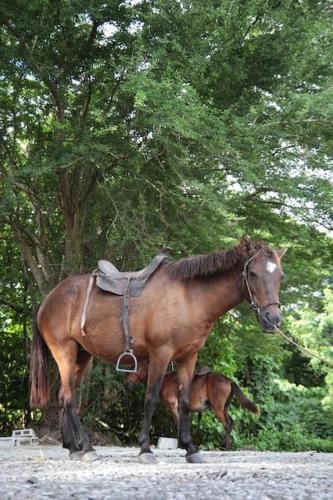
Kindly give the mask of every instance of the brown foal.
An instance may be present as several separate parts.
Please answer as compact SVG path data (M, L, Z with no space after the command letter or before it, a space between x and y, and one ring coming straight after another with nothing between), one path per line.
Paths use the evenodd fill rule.
M225 251L163 263L150 278L140 296L130 298L129 329L134 339L133 351L139 361L149 361L148 377L144 407L143 425L139 438L140 451L139 460L146 463L157 462L149 447L149 430L163 379L170 361L175 360L178 381L181 386L179 401L179 443L186 451L186 460L192 463L203 461L193 443L191 437L189 408L191 383L199 349L204 345L216 319L245 300L250 302L264 331L272 332L281 322L279 298L279 287L282 274L280 260L284 252L269 247L263 243L244 238L237 246ZM60 422L64 448L69 448L70 458L88 460L97 458L79 421L74 398L74 386L79 383L92 355L111 362L115 363L124 348L124 337L121 325L122 298L99 289L94 282L92 289L85 324L85 336L81 331L81 319L90 275L77 275L65 279L46 296L38 311L34 325L31 361L31 406L44 407L48 399L47 364L46 358L47 350L51 352L59 368L61 383L59 395Z
M229 378L222 374L211 373L208 369L201 373L195 374L192 380L189 407L189 412L201 412L207 409L211 409L215 415L223 425L225 430L224 440L221 447L226 450L230 450L232 443L231 433L233 426L233 421L228 412L228 409L234 395L241 405L248 410L256 415L260 415L259 408L243 394L238 385ZM179 425L179 404L180 388L175 371L166 374L162 383L159 395L161 400L171 413L177 426ZM145 363L140 363L136 373L131 373L126 377L129 384L145 383L148 375L148 365Z

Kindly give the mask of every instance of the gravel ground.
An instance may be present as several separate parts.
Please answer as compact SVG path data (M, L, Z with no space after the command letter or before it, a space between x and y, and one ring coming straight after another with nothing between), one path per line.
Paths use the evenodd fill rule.
M311 452L301 453L282 453L242 451L238 452L202 452L207 463L194 465L186 463L183 450L154 450L160 461L158 465L140 465L137 460L138 448L95 447L100 456L99 460L91 463L69 461L67 451L58 446L0 448L0 498L17 500L30 498L83 499L168 499L172 500L191 499L278 499L282 500L299 499L333 500L333 454Z

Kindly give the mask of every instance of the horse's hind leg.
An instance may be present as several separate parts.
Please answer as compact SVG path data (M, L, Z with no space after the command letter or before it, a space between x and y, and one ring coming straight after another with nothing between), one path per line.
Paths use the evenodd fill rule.
M165 356L159 357L151 356L149 360L148 377L144 407L144 416L142 428L139 437L139 443L140 447L139 460L142 463L157 463L157 459L150 450L149 437L149 431L153 415L155 411L156 405L158 399L161 386L170 358Z
M76 410L74 390L75 390L75 384L81 377L90 358L87 352L85 356L78 356L78 347L75 341L69 340L63 348L58 350L54 354L60 372L61 384L59 392L60 424L63 443L63 447L69 449L70 458L75 459L92 460L98 458L89 442L88 438L82 426Z
M204 461L192 442L191 433L191 425L189 405L190 405L191 386L197 355L196 353L190 357L180 362L177 362L177 375L178 381L181 387L179 401L179 446L186 450L186 460L191 463L200 463Z

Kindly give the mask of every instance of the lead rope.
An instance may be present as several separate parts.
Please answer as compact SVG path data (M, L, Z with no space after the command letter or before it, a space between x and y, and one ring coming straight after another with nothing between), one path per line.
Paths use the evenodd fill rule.
M312 357L314 357L318 359L328 367L333 369L333 364L330 363L325 359L311 351L304 347L299 344L291 338L288 336L279 328L275 326L275 331L280 334L283 338L291 344L297 347L308 354Z

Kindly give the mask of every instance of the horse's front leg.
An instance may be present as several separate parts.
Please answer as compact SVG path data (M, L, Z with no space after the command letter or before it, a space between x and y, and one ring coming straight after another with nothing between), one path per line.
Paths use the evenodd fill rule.
M165 357L153 357L155 356L149 358L148 378L144 406L144 415L142 429L139 436L140 453L139 454L139 462L144 463L152 463L150 464L158 463L157 459L150 449L149 440L149 433L151 422L156 406L161 386L170 358L169 356Z
M199 463L204 462L203 458L193 444L191 436L191 423L189 407L190 406L191 386L195 366L197 357L197 353L182 361L177 363L177 376L180 388L179 405L179 447L186 449L186 460L190 463Z

